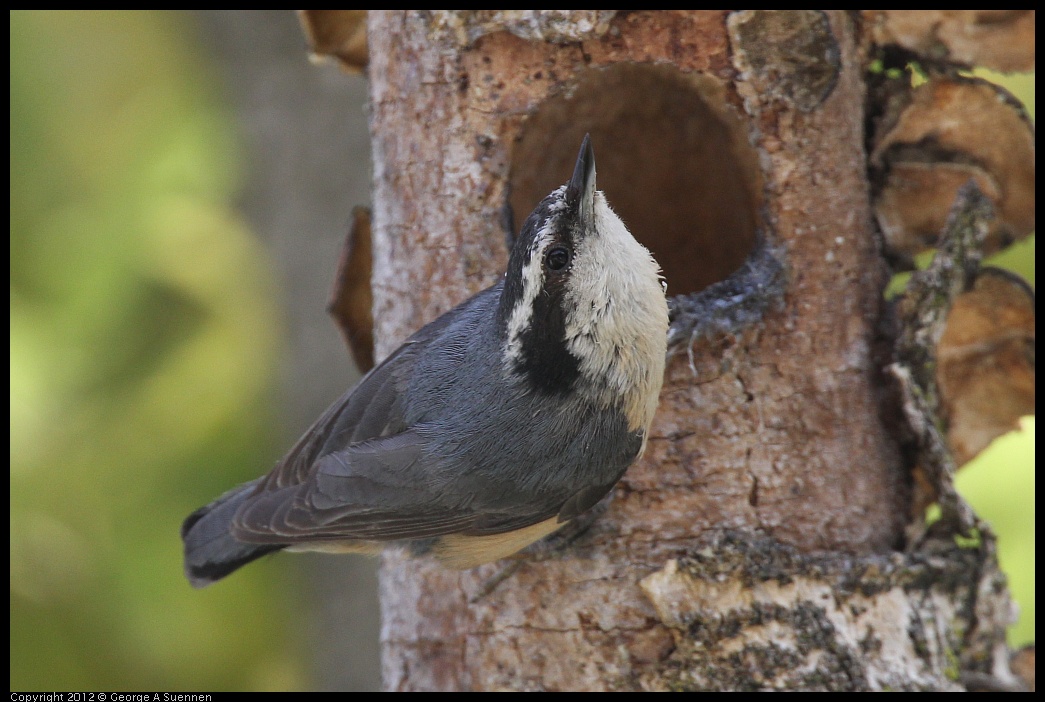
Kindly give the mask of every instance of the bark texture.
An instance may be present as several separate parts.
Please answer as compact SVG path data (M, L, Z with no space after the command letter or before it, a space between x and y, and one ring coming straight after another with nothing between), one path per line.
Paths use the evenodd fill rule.
M786 288L742 293L776 295L757 317L686 338L670 364L646 455L628 470L607 513L562 557L527 562L490 592L485 586L504 563L456 573L431 562L386 553L381 574L383 676L389 690L573 690L774 687L947 687L944 645L914 672L877 675L851 662L883 650L867 625L823 613L827 584L792 600L791 614L761 615L735 622L769 651L780 621L810 622L825 635L782 647L801 659L780 657L761 675L757 656L736 658L731 674L679 676L693 641L680 633L712 615L670 607L670 585L696 554L714 554L724 539L755 544L748 553L787 553L795 577L817 552L830 552L844 581L874 564L889 571L882 591L909 586L887 554L900 545L909 505L909 480L883 399L882 359L875 356L887 273L873 234L864 142L864 66L853 16L843 13L678 11L565 13L430 11L373 11L367 20L374 157L373 278L376 357L382 358L418 327L499 279L506 263L505 237L543 195L564 181L583 133L592 133L600 190L665 269L670 294L691 295L726 278L760 247L770 247ZM744 569L713 572L718 585L744 597L754 582ZM804 674L774 683L770 673L802 663ZM849 661L837 677L817 668L819 661ZM713 636L727 666L730 628Z

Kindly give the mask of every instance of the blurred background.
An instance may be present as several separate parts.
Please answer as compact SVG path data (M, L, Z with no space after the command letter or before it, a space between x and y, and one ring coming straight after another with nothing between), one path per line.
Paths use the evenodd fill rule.
M24 690L279 689L374 689L378 688L376 564L370 559L312 556L266 559L215 587L194 592L182 576L179 524L188 513L227 489L268 469L315 417L357 377L342 340L324 310L352 207L369 201L370 161L363 78L309 63L304 39L293 11L264 12L12 12L11 25L11 688Z
M123 12L12 11L11 16L11 359L10 658L12 690L370 690L379 688L374 562L363 558L296 555L263 560L217 586L194 592L183 579L178 526L187 514L229 487L267 470L308 424L357 377L338 333L323 311L353 205L369 203L369 166L365 79L311 64L296 17L291 11ZM959 487L999 533L1002 562L1022 611L1009 643L1021 645L1034 637L1034 420L1030 418L960 472ZM1034 282L1034 236L993 259ZM1034 76L993 77L1023 99L1033 115Z

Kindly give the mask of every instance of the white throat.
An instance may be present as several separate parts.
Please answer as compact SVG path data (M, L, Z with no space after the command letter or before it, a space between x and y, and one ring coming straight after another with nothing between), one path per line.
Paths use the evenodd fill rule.
M566 341L571 353L580 360L580 369L588 382L584 384L601 403L622 397L631 429L647 429L655 412L663 379L668 325L668 312L659 266L647 249L637 242L608 204L602 192L595 192L593 232L582 238L576 250L567 297Z

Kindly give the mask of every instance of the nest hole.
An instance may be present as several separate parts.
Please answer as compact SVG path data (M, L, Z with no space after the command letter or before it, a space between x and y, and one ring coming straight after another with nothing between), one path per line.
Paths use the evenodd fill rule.
M725 100L723 87L711 78L660 65L620 64L582 73L573 86L545 100L525 122L512 152L510 203L515 214L527 213L549 192L569 179L583 134L590 132L597 166L597 184L634 236L652 252L663 269L670 296L691 294L725 278L740 267L754 248L762 188L755 152L747 140L743 125Z

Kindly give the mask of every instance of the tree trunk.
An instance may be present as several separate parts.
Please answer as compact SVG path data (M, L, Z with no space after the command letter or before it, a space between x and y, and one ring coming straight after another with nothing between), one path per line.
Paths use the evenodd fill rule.
M953 655L964 635L956 613L975 599L981 580L956 582L978 562L967 554L936 554L934 562L900 554L911 502L910 471L896 433L901 409L885 390L882 323L887 272L872 225L865 139L863 58L854 16L841 12L373 11L368 20L374 177L374 317L378 359L421 325L499 279L506 263L505 203L520 221L547 192L565 181L582 135L591 132L600 187L636 237L661 262L673 301L672 356L646 453L625 475L606 514L562 557L528 561L492 590L488 584L504 563L456 573L430 561L385 554L381 574L383 676L389 690L616 690L702 688L946 688L955 686ZM740 289L745 304L731 308L714 293Z

